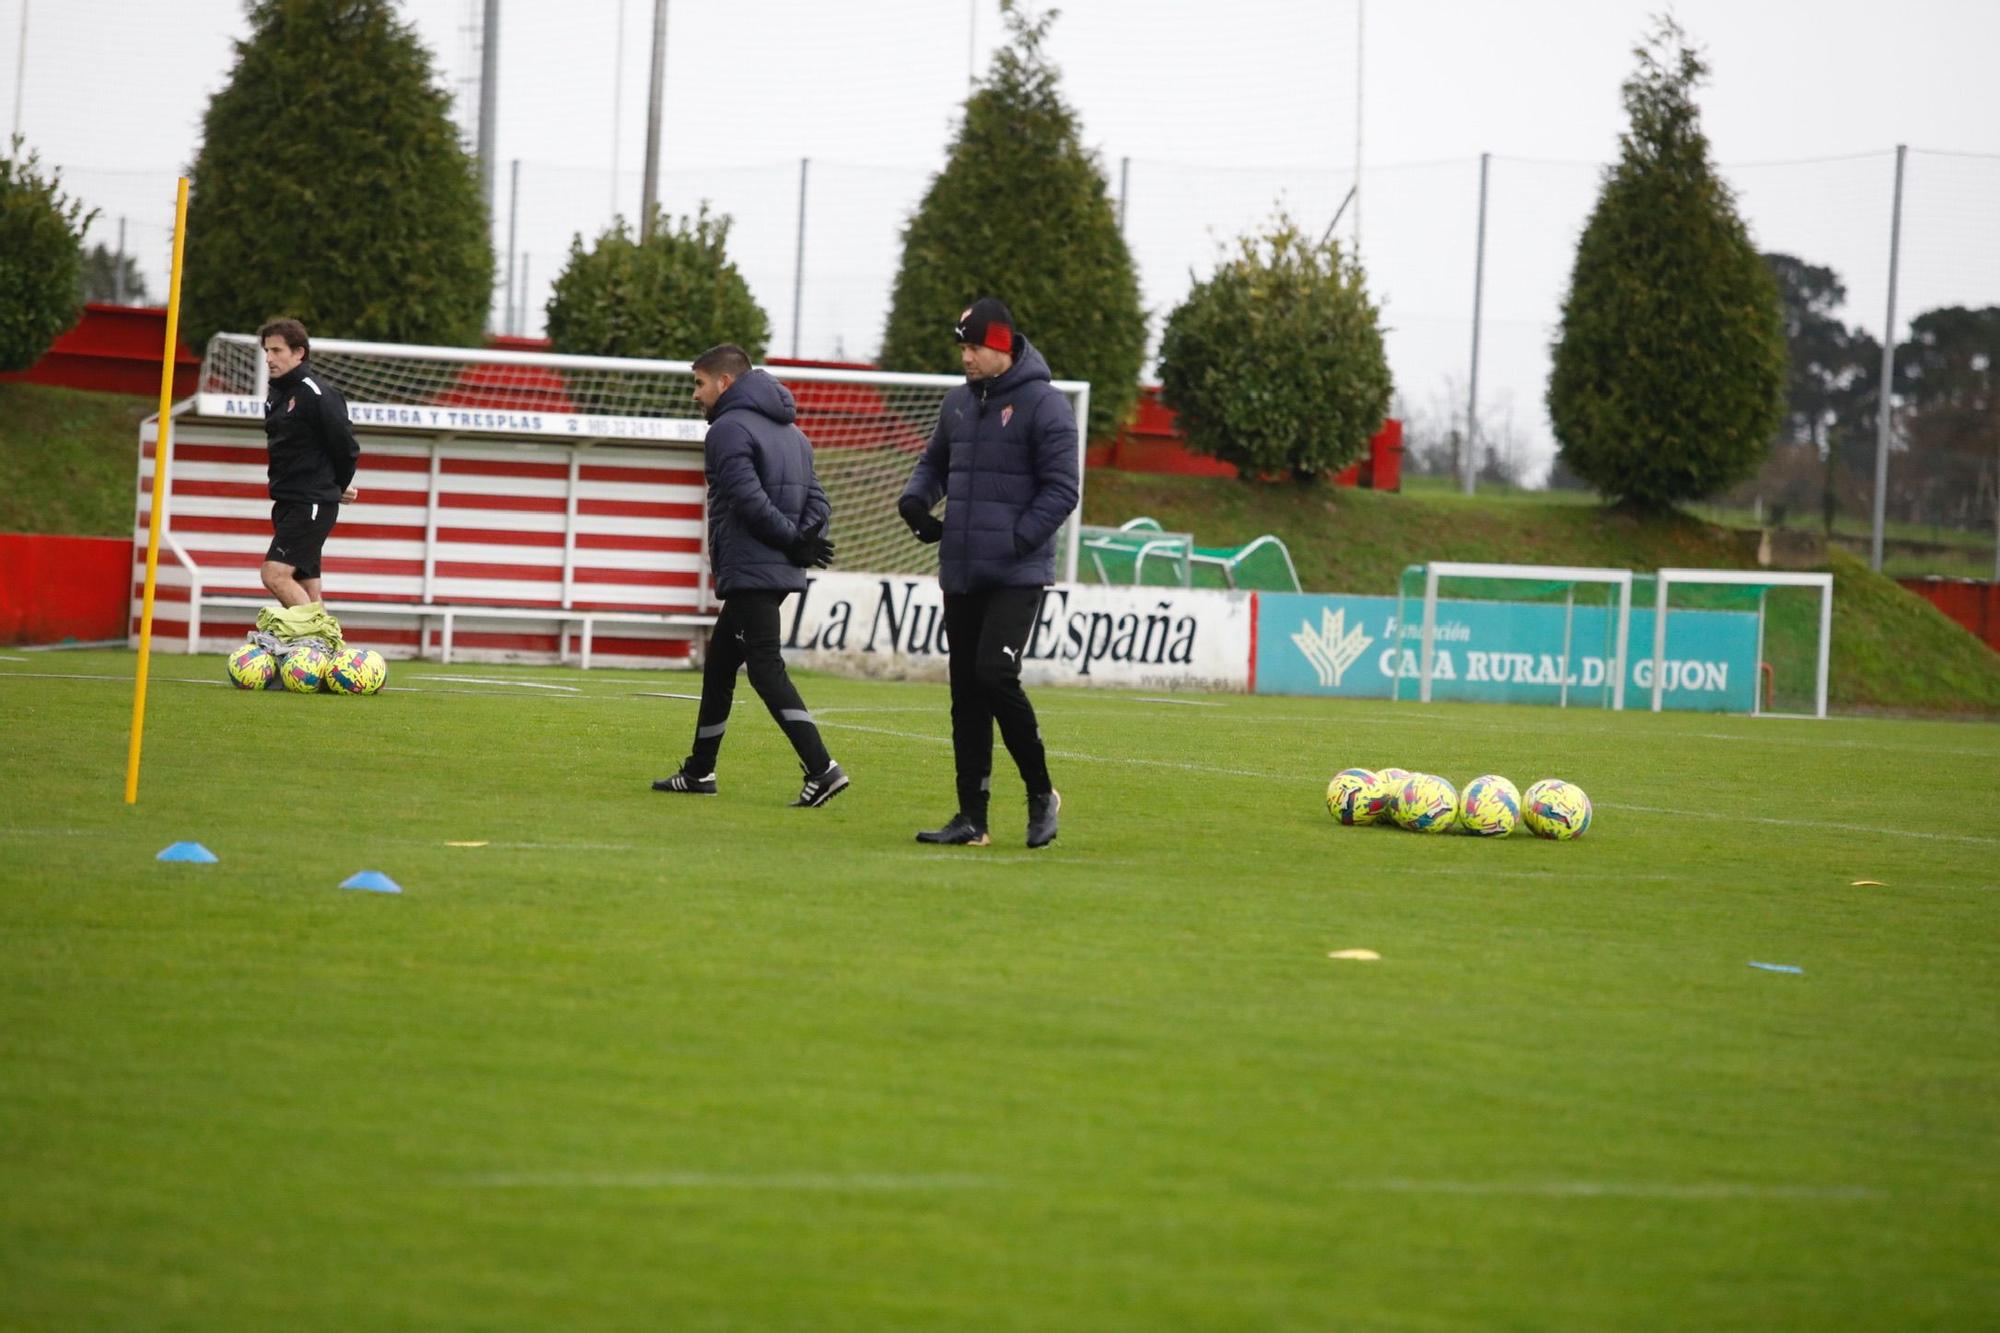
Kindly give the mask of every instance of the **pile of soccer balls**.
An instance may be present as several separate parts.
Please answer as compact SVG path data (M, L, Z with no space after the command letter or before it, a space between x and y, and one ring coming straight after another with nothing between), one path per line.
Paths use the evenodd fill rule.
M380 691L387 677L386 663L380 653L369 649L347 648L332 654L311 643L294 647L280 659L255 641L246 643L227 658L228 677L239 687L248 690L282 687L296 693L328 692L352 695L369 695Z
M1571 840L1584 836L1592 821L1592 803L1581 787L1554 777L1537 781L1522 792L1507 778L1492 773L1474 778L1461 791L1444 777L1392 768L1375 771L1350 767L1333 776L1324 797L1328 810L1342 825L1359 826L1386 822L1420 834L1458 832L1487 837L1505 837L1522 821L1534 835L1555 840Z

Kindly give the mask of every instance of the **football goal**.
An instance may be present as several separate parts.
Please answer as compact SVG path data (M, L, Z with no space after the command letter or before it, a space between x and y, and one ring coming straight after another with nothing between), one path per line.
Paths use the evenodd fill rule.
M1405 569L1399 588L1396 632L1404 647L1392 684L1392 699L1406 698L1404 680L1413 680L1416 699L1426 703L1441 698L1624 708L1633 575L1625 569L1462 562L1434 562Z
M689 393L694 379L688 362L370 343L333 339L313 339L312 363L342 389L358 429L527 438L579 447L699 442L707 427ZM945 394L964 380L956 376L778 365L766 367L795 397L799 424L815 447L816 469L834 507L832 534L839 548L838 569L883 574L936 574L938 548L913 541L895 503L933 429ZM267 380L261 348L251 335L222 333L208 342L196 410L201 416L261 418ZM1081 503L1059 538L1057 571L1069 582L1077 578ZM1090 385L1079 381L1057 381L1079 424L1078 465L1081 479Z
M1748 684L1751 714L1826 717L1832 621L1832 574L1663 567L1655 576L1642 576L1637 593L1654 606L1649 640L1644 644L1648 670L1641 687L1649 690L1652 711L1662 711L1669 690L1688 687L1688 671L1714 672L1715 667L1700 654L1678 650L1669 630L1706 613L1730 613L1754 623L1753 662L1759 676Z

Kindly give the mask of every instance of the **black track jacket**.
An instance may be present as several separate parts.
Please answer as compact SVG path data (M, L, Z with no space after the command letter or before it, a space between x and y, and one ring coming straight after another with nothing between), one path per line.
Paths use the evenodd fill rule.
M343 395L305 360L289 372L270 381L265 408L264 426L267 439L269 496L275 501L338 503L356 471L360 453Z

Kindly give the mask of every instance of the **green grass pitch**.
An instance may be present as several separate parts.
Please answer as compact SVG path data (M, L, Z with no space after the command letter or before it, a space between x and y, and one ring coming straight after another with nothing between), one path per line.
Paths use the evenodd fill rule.
M1992 1327L2000 1309L2000 729L1876 718L1805 721L1041 689L1036 696L1065 808L1061 841L1029 853L1018 781L998 754L993 848L927 850L910 838L952 810L944 688L801 676L853 788L821 811L786 809L799 778L784 742L744 683L714 799L653 794L690 740L690 675L392 663L391 692L368 700L233 691L217 658L155 657L140 803L122 804L133 655L0 651L0 1327L11 1329L1780 1329ZM1579 781L1596 801L1596 826L1574 845L1338 828L1320 803L1327 777L1348 764ZM154 854L175 840L204 842L219 865L159 864ZM398 880L401 897L337 889L360 869Z

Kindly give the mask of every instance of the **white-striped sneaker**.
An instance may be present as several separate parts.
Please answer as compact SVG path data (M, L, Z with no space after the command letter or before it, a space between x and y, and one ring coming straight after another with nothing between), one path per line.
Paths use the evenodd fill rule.
M838 763L830 760L828 766L820 774L807 776L798 798L790 804L794 807L817 807L823 805L849 786L850 780Z
M711 772L705 776L697 776L683 769L670 776L653 782L652 789L656 791L689 794L717 794L718 786L715 773Z

